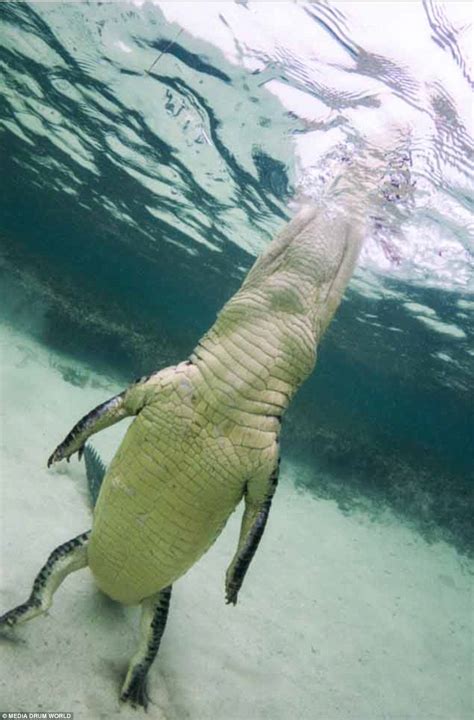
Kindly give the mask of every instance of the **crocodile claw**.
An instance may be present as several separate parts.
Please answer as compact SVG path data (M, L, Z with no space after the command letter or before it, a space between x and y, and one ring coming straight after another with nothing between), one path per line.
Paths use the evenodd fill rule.
M133 678L129 687L121 693L120 700L123 703L129 704L134 709L141 707L146 711L149 703L149 697L147 689L146 677L139 676Z
M76 452L78 453L78 460L81 460L84 452L84 444L77 450L67 452L63 443L61 443L54 451L48 459L47 464L48 469L55 463L60 461L64 459L69 463L72 455Z
M237 600L239 588L237 587L228 586L226 589L225 600L226 604L231 604L235 606L237 604Z

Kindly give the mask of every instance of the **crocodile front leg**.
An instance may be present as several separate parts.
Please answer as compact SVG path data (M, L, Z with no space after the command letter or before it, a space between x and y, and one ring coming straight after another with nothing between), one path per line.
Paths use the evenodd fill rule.
M227 571L225 587L226 593L226 603L236 605L238 594L251 561L256 551L264 531L278 480L279 464L279 457L276 465L269 477L263 479L248 481L245 492L245 508L237 551Z
M86 415L78 421L66 437L58 446L50 456L47 462L48 468L55 462L65 459L69 460L76 451L80 460L83 453L86 440L93 434L112 425L128 416L123 400L125 393L121 393L96 407Z
M64 458L68 460L76 451L81 460L85 443L90 436L112 425L129 416L137 414L144 406L152 389L145 384L149 378L143 378L119 394L99 405L78 421L71 431L50 456L47 463L48 467Z

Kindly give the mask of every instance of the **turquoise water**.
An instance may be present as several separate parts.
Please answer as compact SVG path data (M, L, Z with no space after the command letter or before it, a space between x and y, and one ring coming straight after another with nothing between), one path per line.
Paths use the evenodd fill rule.
M329 503L351 522L360 515L381 524L386 516L434 551L441 545L467 562L474 549L472 516L474 469L473 341L474 263L471 19L469 3L420 3L148 2L94 3L4 2L0 4L0 117L2 326L15 334L4 336L5 367L10 367L6 348L27 348L11 360L16 383L47 365L74 394L73 409L93 390L122 387L134 378L185 358L239 284L256 256L291 215L294 195L319 200L349 154L388 124L400 124L400 166L387 159L387 175L382 182L383 207L373 213L360 262L345 299L322 344L316 372L299 393L285 420L282 451L289 468L287 485L314 502ZM379 698L372 706L352 701L312 715L319 690L306 688L297 715L289 698L266 715L264 694L254 717L310 718L468 718L467 684L455 691L465 704L439 714L428 694L420 707L399 708ZM17 404L10 383L2 386L6 423L28 426L28 405ZM190 698L177 704L176 717L208 718ZM298 548L311 554L320 541L317 527ZM433 642L432 654L441 673L442 637ZM44 427L44 454L59 438ZM56 433L78 417L64 415ZM286 658L298 676L298 656ZM179 669L180 657L175 650L169 662ZM473 627L466 621L462 631L469 638ZM362 683L370 700L370 677ZM362 562L372 563L368 549Z

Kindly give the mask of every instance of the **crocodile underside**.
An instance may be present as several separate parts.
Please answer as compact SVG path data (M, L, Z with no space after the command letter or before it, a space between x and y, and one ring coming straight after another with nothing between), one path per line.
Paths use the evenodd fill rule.
M199 391L200 379L196 367L188 362L173 368L168 368L149 379L154 397L139 414L129 428L104 478L95 510L93 527L88 550L88 562L98 586L110 597L125 604L137 604L144 598L171 584L191 567L213 543L242 497L247 479L262 473L268 475L275 448L275 432L243 429L217 409L210 406Z

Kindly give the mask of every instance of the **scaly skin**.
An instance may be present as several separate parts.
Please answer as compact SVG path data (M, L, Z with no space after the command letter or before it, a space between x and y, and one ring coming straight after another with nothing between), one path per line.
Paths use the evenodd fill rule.
M335 310L351 274L361 239L341 212L327 218L322 210L305 209L294 219L255 264L239 292L223 307L214 326L201 340L188 362L161 371L130 391L129 407L135 402L141 406L105 476L96 508L88 552L88 563L100 588L113 598L127 604L135 604L172 583L187 571L215 540L251 482L257 490L256 506L266 498L267 482L278 461L279 420L295 392L314 367L317 343Z
M171 583L188 569L209 547L222 529L228 517L242 497L246 479L270 473L274 460L278 422L275 418L264 418L262 430L249 431L228 420L216 401L211 405L198 369L195 365L183 363L175 368L168 368L154 376L145 384L148 401L130 427L105 476L97 504L88 551L89 565L99 586L111 597L127 604L135 604Z
M173 582L186 572L212 544L241 499L246 499L237 550L226 574L226 602L235 604L247 570L264 531L278 477L279 456L278 445L281 418L297 389L314 368L318 343L339 304L356 262L367 216L376 209L368 191L378 187L374 177L381 165L375 148L336 179L326 207L303 209L261 255L234 297L224 306L212 328L200 341L188 361L143 378L81 419L48 459L50 465L77 452L81 457L88 437L130 415L136 416L102 481L91 530L57 547L36 576L29 599L0 617L0 632L46 612L57 588L69 574L89 565L99 586L109 596L126 604L141 604L140 640L121 687L121 701L147 708L147 674L158 651L166 623ZM88 480L97 488L103 471L96 457L94 472ZM90 465L94 456L85 455Z

